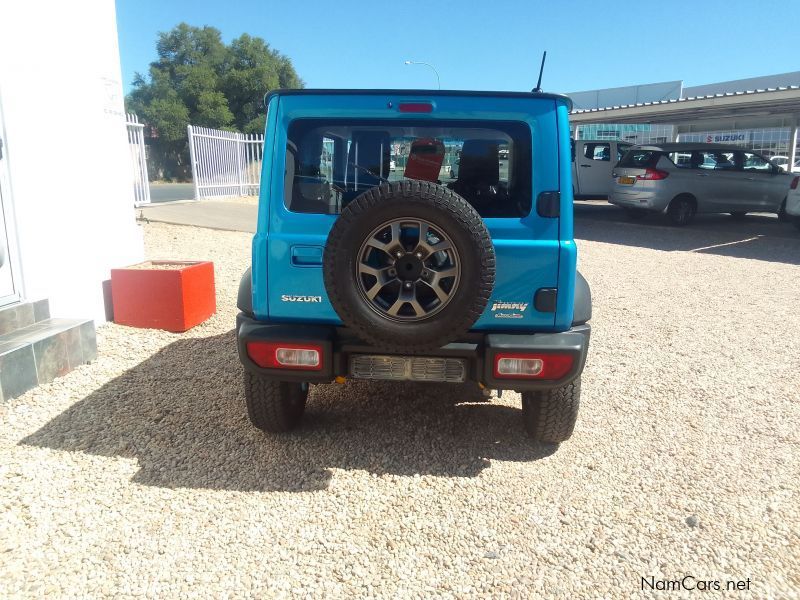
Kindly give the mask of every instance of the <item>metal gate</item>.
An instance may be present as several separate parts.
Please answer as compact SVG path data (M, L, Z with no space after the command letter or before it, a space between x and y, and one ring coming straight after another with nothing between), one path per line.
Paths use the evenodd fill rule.
M188 134L195 199L258 195L259 190L264 138L263 134L246 134L188 125Z
M144 125L138 122L138 118L135 114L127 113L126 118L127 132L133 172L133 185L135 204L137 206L150 203L150 196L146 154L146 148L144 140Z
M0 107L0 307L18 301L21 296L19 277L19 264L16 252L17 248L14 227L14 220L11 214L11 198L9 193L7 164L5 160L6 152L2 107Z

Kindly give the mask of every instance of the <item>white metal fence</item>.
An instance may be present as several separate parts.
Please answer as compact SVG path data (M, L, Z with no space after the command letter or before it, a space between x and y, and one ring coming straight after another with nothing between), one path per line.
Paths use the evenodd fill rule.
M132 164L134 197L136 206L150 203L150 197L147 165L146 150L144 139L144 125L138 122L138 118L135 114L127 113L126 118L127 131L131 160Z
M222 197L258 195L259 189L264 137L260 134L245 134L188 125L188 132L191 163L195 194L195 199Z

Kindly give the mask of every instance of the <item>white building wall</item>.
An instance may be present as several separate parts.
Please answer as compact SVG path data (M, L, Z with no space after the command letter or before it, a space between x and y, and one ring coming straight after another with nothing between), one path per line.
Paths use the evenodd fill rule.
M96 322L104 321L102 282L109 278L109 268L137 262L143 258L142 236L133 211L132 175L126 135L114 0L48 0L7 3L0 19L0 100L5 127L7 156L24 296L28 299L50 298L52 316L95 318Z

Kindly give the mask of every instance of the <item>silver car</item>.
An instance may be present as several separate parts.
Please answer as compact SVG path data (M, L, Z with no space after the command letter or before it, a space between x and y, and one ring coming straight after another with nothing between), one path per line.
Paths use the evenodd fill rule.
M784 218L786 200L792 177L761 155L735 146L695 143L667 143L669 144L635 146L626 153L612 171L613 184L609 202L624 208L632 218L639 218L651 212L665 212L672 223L679 225L687 225L697 213L729 213L738 219L750 212L773 212Z

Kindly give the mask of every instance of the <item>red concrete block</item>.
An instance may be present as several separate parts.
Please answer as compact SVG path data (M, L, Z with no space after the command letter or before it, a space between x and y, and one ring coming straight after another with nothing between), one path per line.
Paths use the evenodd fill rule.
M216 310L216 304L213 263L208 261L197 262L189 261L149 261L137 265L111 270L112 299L115 322L133 327L162 329L173 332L183 332L208 319Z

